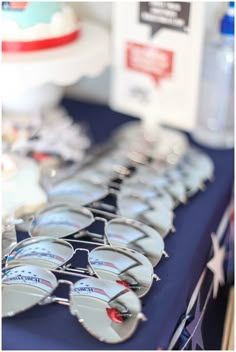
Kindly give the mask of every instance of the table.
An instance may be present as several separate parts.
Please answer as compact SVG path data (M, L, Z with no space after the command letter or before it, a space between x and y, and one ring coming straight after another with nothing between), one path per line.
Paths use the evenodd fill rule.
M100 342L88 334L75 317L69 314L68 307L57 305L39 306L12 318L4 319L2 326L2 344L3 350L113 350L146 350L167 349L180 317L185 311L194 288L207 261L211 244L210 234L216 230L225 209L230 199L232 191L234 167L234 154L232 150L224 151L202 148L213 159L215 166L215 182L207 184L206 192L199 192L187 205L181 206L176 210L175 226L177 231L166 238L166 250L171 258L167 259L163 258L155 270L162 280L154 283L150 292L143 299L143 311L149 320L139 324L138 328L132 338L125 342L117 345L110 345ZM95 143L100 143L109 137L114 128L125 122L129 121L133 118L111 111L108 107L94 104L81 103L74 100L65 99L62 104L77 121L84 120L89 125L90 131ZM66 294L67 287L59 287L58 293Z

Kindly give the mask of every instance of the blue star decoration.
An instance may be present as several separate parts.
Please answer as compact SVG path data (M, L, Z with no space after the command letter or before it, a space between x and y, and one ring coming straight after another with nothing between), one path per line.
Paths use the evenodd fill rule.
M195 311L194 318L187 327L187 331L189 332L191 338L192 350L204 350L204 346L202 334L202 324L204 311L201 311L200 300L200 295L199 293Z

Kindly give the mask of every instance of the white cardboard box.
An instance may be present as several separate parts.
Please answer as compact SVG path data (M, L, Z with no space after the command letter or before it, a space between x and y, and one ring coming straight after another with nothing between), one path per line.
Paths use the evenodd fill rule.
M113 109L141 118L146 118L148 114L152 114L152 118L163 123L186 130L191 130L194 126L197 110L199 79L201 71L201 63L204 32L204 17L206 6L205 2L113 2L113 46L112 87L110 104Z

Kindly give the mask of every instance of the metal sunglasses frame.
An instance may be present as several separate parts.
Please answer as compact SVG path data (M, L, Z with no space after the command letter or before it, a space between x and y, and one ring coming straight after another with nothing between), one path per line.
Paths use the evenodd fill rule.
M110 189L107 187L98 183L96 184L86 180L77 178L73 178L57 185L49 193L49 204L64 203L69 203L72 207L79 206L86 206L89 208L91 207L113 212L117 215L124 216L124 212L122 209L123 205L120 205L120 200L123 197L129 197L133 199L137 199L137 203L143 203L144 211L148 211L155 210L160 213L159 215L161 219L161 212L165 212L164 216L168 217L168 226L162 229L162 222L160 222L160 226L156 220L155 225L151 224L149 226L156 226L156 228L162 235L164 238L170 231L174 230L173 221L174 215L172 210L166 209L167 210L161 208L157 209L151 202L150 199L142 197L134 192L120 192L114 189ZM82 198L74 194L80 192L81 186L94 189L96 188L98 194L100 191L100 196L94 198L91 202L81 201ZM102 201L102 200L109 195L115 197L115 201L116 205L112 206ZM162 195L163 199L165 191L157 190L153 192L155 192L156 196L161 198ZM134 212L133 218L142 221L141 216L142 214L137 213L136 215ZM91 194L91 192L83 190L84 194ZM68 192L72 194L68 196ZM168 197L167 192L165 197ZM132 190L132 185L130 187ZM54 193L54 196L51 195Z
M133 264L117 273L113 272L114 276L112 281L118 281L133 290L134 290L138 297L142 297L148 293L152 286L153 280L159 280L159 277L154 273L152 264L147 258L140 253L130 249L117 247L105 246L100 245L99 247L95 248L90 251L85 248L73 248L71 243L75 242L77 243L82 241L57 239L50 237L38 237L36 238L28 238L20 242L12 248L5 260L5 268L9 268L24 265L35 265L54 272L58 272L59 269L61 274L68 274L68 271L89 277L93 276L102 279L107 275L105 269L105 274L98 273L98 269L96 269L96 261L94 264L92 261L95 254L102 250L113 252L120 255L129 257ZM138 266L142 266L145 273L145 278L147 278L147 273L149 270L150 284L144 287L137 278L132 277L132 273L124 274L130 270ZM73 258L76 253L84 250L87 254L87 260L88 264L86 268L72 267L68 262ZM37 246L47 246L48 244L59 245L63 246L68 249L67 254L62 257L60 252L54 252L44 248L42 252ZM107 267L118 268L114 266L112 267L112 261L106 263ZM60 264L49 260L48 257L61 262ZM32 248L35 244L36 248ZM30 252L26 251L30 248ZM127 280L133 281L133 283L128 281Z
M116 283L106 280L94 278L85 278L81 275L82 279L77 281L74 283L68 280L57 280L56 276L52 272L33 265L21 265L23 266L14 267L5 271L2 280L2 290L10 286L9 282L16 280L19 288L20 283L21 278L26 285L26 280L31 277L21 275L21 274L9 279L11 272L25 272L30 269L30 275L34 274L35 280L31 280L31 282L37 282L38 276L44 276L49 280L42 279L48 281L51 285L50 289L47 288L48 292L45 292L38 301L31 304L27 307L21 309L16 312L10 311L5 316L3 312L3 318L10 317L32 308L37 305L45 305L53 303L57 303L69 306L71 314L76 316L78 320L87 331L93 336L99 340L108 343L119 343L124 341L131 337L136 329L139 320L145 321L147 319L141 311L141 304L139 298L130 290L128 288ZM132 317L132 313L130 313L129 307L120 304L118 299L120 295L128 293L133 298L129 301L132 301L132 307L136 303L138 309L132 329L122 339L114 341L107 339L107 336L102 337L97 335L91 328L87 326L86 322L84 317L81 317L81 311L78 313L78 305L75 304L74 292L81 289L77 286L87 283L87 287L83 287L83 291L90 292L91 290L87 282L91 282L92 287L98 285L98 291L106 287L114 289L118 292L116 295L107 301L109 306L117 312L119 306L125 309L125 311L118 312L120 316L124 315L124 318ZM61 284L69 285L70 288L69 299L53 296L52 293ZM114 323L118 323L110 316L107 311L108 316ZM117 299L113 307L111 305L112 301ZM69 275L73 275L73 273L68 273ZM39 292L43 292L42 288ZM38 294L33 293L34 296Z
M165 244L160 234L153 228L141 222L135 220L113 215L99 210L82 207L74 208L66 204L54 204L44 209L35 215L31 222L28 232L31 237L44 236L50 236L56 238L64 238L73 235L74 238L80 238L88 235L93 240L95 239L97 242L88 241L87 243L96 245L107 244L113 247L112 241L108 239L111 237L108 232L110 224L117 223L117 222L137 231L143 234L142 239L150 239L152 251L156 250L155 256L148 253L145 249L135 242L139 241L139 237L134 241L128 242L121 245L114 245L116 246L126 248L140 252L149 259L153 266L156 266L160 260L162 256L169 257L165 251ZM89 219L87 222L81 229L77 223L73 230L64 233L56 236L54 236L54 228L53 230L53 234L46 232L46 234L39 232L40 221L45 225L43 217L46 219L48 224L50 225L51 221L49 217L49 212L54 215L57 210L60 212L67 211L77 214L81 214ZM86 228L96 221L100 221L104 223L104 235L88 232ZM93 213L103 216L94 216ZM108 220L104 217L111 218ZM83 239L81 242L86 243ZM60 218L59 223L60 225Z

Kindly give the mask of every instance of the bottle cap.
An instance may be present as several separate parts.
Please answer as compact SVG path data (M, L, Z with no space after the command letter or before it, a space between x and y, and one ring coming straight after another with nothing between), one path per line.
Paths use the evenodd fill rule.
M229 6L227 12L223 17L220 24L220 30L221 34L225 35L234 36L234 1L230 2L229 1Z

